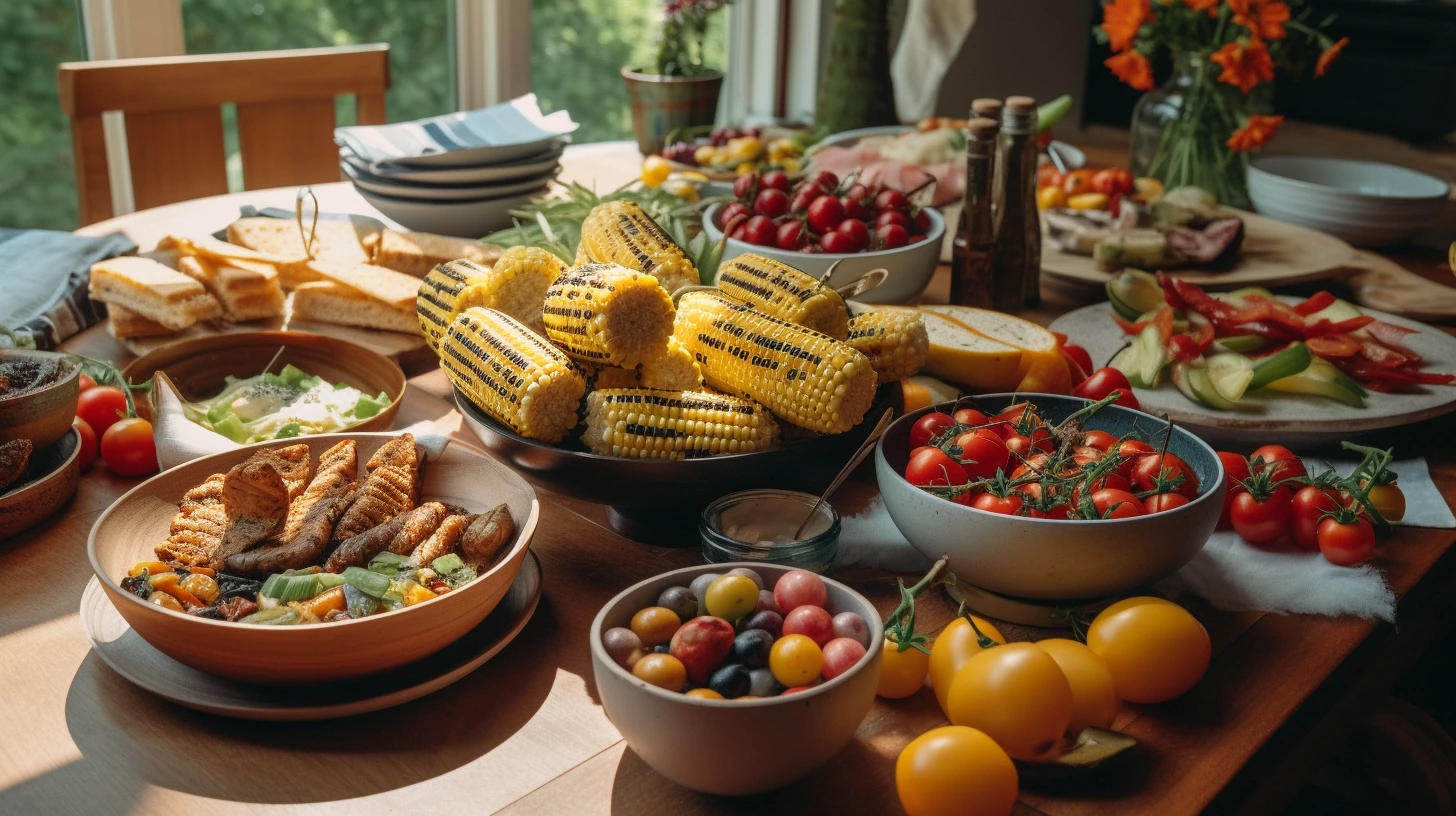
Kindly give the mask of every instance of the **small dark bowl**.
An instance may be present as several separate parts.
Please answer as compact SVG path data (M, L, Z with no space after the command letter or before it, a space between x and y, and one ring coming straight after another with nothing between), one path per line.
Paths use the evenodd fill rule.
M30 439L35 450L46 448L66 436L71 428L79 397L80 363L73 357L64 353L30 350L8 349L0 352L0 359L58 359L62 367L61 375L56 382L8 397L0 397L0 443L22 438Z
M950 407L944 403L905 415L892 424L879 441L875 455L877 480L887 509L906 540L930 558L949 555L951 569L961 580L997 593L1030 599L1068 601L1105 598L1171 575L1194 557L1214 530L1222 508L1224 472L1215 451L1191 432L1175 426L1167 448L1190 466L1199 480L1199 494L1187 504L1167 512L1115 520L1059 520L1000 515L953 503L910 484L902 475L909 458L909 429L925 413ZM1043 394L994 394L975 397L974 405L991 414L1019 401L1032 401L1049 423L1058 423L1089 403L1081 398ZM1160 443L1166 423L1153 415L1109 404L1083 424L1119 437L1135 430Z
M555 445L519 436L479 410L457 390L454 399L467 424L489 450L506 460L537 486L562 495L608 505L612 528L631 538L689 547L700 543L697 528L700 515L711 501L728 493L754 488L780 488L820 493L869 434L886 409L902 410L900 383L883 384L860 424L845 433L819 437L768 451L676 461L646 460L604 456L589 453L575 439Z

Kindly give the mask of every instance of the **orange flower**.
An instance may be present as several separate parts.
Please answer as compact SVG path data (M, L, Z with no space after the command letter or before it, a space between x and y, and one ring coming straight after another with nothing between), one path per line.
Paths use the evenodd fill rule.
M1141 26L1152 19L1150 0L1113 0L1103 7L1104 19L1101 27L1109 37L1109 43L1113 51L1122 52L1130 49Z
M1226 142L1227 146L1234 151L1245 152L1257 150L1271 140L1284 120L1284 116L1251 115L1244 127L1234 133Z
M1291 18L1290 8L1281 0L1229 0L1234 22L1247 27L1257 39L1270 40L1283 39L1286 35L1284 24Z
M1245 93L1262 82L1272 81L1274 77L1274 68L1272 58L1262 41L1255 39L1246 44L1239 42L1228 43L1210 56L1211 61L1223 67L1223 72L1217 77L1218 81L1237 86Z
M1153 89L1153 80L1151 67L1148 59L1141 53L1135 50L1129 50L1106 59L1104 63L1115 76L1134 89L1146 91Z
M1318 59L1315 70L1315 77L1321 77L1326 73L1332 63L1340 54L1349 41L1349 37L1343 37L1325 49Z
M1195 11L1206 11L1210 17L1217 17L1219 0L1185 0L1186 5L1191 9Z

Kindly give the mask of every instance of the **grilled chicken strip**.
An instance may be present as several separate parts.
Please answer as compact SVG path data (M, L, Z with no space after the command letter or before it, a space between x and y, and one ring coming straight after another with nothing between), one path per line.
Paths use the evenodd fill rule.
M309 516L315 505L326 497L334 496L341 485L353 483L357 476L357 455L355 440L344 440L323 453L319 458L317 470L313 478L299 496L291 502L285 524L277 542L269 542L267 546L291 543L300 533L302 524ZM346 503L333 518L325 535L324 546L328 543L334 526L347 508Z
M167 540L155 548L155 554L161 561L192 566L207 566L213 564L229 522L222 500L225 475L214 474L201 484L184 493L179 511L172 520Z
M336 485L327 493L313 502L290 536L286 535L280 540L227 558L227 570L244 575L262 575L305 567L317 560L327 547L334 527L354 497L358 485L354 481Z
M368 474L361 486L357 497L335 529L333 540L343 542L393 519L416 505L419 491L420 460L413 436L406 433L380 447L367 463Z
M445 518L427 540L415 547L410 556L411 563L417 566L429 566L435 559L454 551L465 531L477 516L473 514L453 514Z
M350 566L362 566L368 563L374 556L387 549L398 554L408 553L428 538L446 517L447 512L443 504L436 502L429 502L421 506L396 516L387 522L348 539L339 545L329 557L324 569L330 572L338 573Z

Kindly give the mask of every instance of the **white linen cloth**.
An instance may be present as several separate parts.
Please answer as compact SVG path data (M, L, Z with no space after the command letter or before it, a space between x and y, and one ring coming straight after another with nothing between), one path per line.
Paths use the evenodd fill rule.
M1190 594L1203 598L1216 608L1234 611L1319 614L1334 617L1345 616L1394 621L1395 597L1376 566L1340 567L1329 562L1318 552L1298 550L1286 543L1269 548L1257 548L1230 531L1215 532L1199 553L1178 572L1155 585L1158 592L1169 595ZM895 526L878 495L855 514L842 517L839 550L833 568L870 567L895 572L924 572L932 561L911 546ZM1395 461L1391 466L1407 499L1407 512L1400 526L1456 529L1456 517L1433 482L1424 458ZM1332 467L1342 474L1351 473L1357 461L1309 459L1305 466L1316 472Z
M891 74L898 118L903 122L914 122L933 115L942 84L949 67L960 51L977 18L977 0L909 0L899 41L891 62Z

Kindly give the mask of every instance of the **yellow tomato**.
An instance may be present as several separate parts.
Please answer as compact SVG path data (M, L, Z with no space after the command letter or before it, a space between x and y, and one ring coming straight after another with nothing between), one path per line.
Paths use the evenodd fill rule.
M802 168L802 160L799 158L792 157L785 158L777 162L786 174L793 176L797 175Z
M1037 189L1037 203L1038 209L1044 211L1050 209L1065 207L1067 203L1067 195L1060 187L1052 186L1047 186Z
M908 697L919 691L924 686L928 672L930 656L917 648L911 647L901 651L898 644L887 637L883 644L880 671L876 692L878 696L893 699L900 699Z
M1146 599L1131 599L1104 610L1092 623L1087 632L1087 644L1111 669L1118 695L1121 699L1138 703L1155 703L1173 699L1191 689L1204 674L1211 659L1211 642L1205 628L1184 609L1171 603Z
M1396 483L1382 485L1378 484L1370 489L1367 498L1385 520L1394 523L1400 522L1404 517L1406 510L1406 499L1401 488ZM1363 479L1360 487L1364 486Z
M1087 727L1106 728L1110 726L1120 704L1111 670L1105 661L1084 644L1070 639L1049 639L1036 642L1036 646L1050 655L1055 660L1070 684L1074 703L1072 719L1067 733L1074 737Z
M1155 596L1134 596L1114 603L1106 607L1099 612L1099 616L1110 616L1115 615L1122 610L1147 603L1157 603L1175 605L1171 601Z
M1151 177L1136 177L1134 181L1135 194L1133 199L1142 203L1151 202L1161 198L1165 191L1164 184L1159 179Z
M695 203L701 199L696 185L687 180L679 178L673 178L663 183L662 189L688 203Z
M1045 759L1057 753L1074 713L1074 700L1070 684L1057 663L1049 654L1030 643L1013 643L988 649L970 659L955 675L948 698L948 716L953 724L969 726L985 732L1013 758L1028 760Z
M1092 192L1067 196L1066 205L1075 210L1107 210L1110 202L1108 195L1101 193Z
M697 148L694 152L694 160L700 166L706 166L714 164L717 153L717 148L712 145L704 145Z
M630 628L646 646L651 647L668 643L681 624L680 618L673 610L663 607L647 607L635 613L629 624Z
M784 686L791 688L811 683L819 676L822 666L822 651L812 638L802 634L784 635L772 645L770 652L769 667L775 679Z
M672 169L667 159L658 155L652 155L645 159L642 166L641 177L644 184L650 188L655 188L668 178Z
M653 653L644 656L633 665L632 672L634 676L650 684L669 691L678 692L687 683L686 667L679 659L669 654Z
M1009 756L987 735L973 728L958 726L943 726L926 732L910 742L901 752L895 766L896 787L902 805L909 816L1007 816L1015 806L1018 790L1018 774Z
M980 638L965 617L960 617L948 624L939 634L934 641L928 663L929 674L932 686L942 711L948 714L947 700L952 682L957 671L970 659L986 649L980 642ZM989 639L1003 645L1006 639L990 622L972 615L976 628Z
M701 687L689 690L685 692L685 696L699 699L707 699L720 700L725 699L720 693L710 688Z

